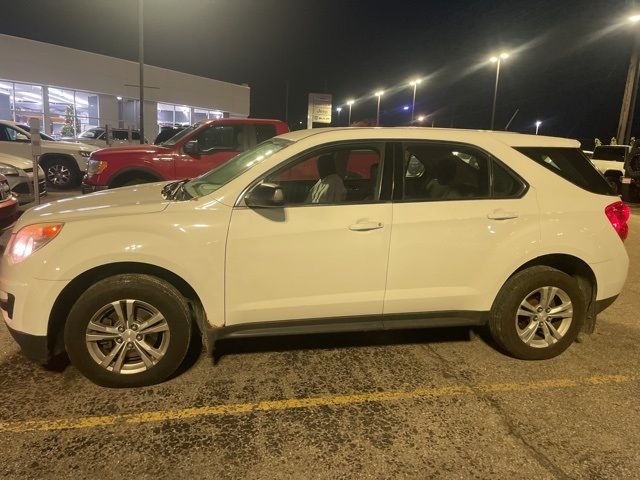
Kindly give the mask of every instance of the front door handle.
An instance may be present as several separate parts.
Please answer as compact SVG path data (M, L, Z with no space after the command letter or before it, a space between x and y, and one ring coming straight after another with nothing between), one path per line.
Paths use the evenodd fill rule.
M368 231L383 228L383 224L380 222L359 222L349 226L349 229L353 231Z
M502 209L497 209L488 214L487 217L488 219L497 220L504 220L518 218L518 215L519 216L517 212L509 212Z

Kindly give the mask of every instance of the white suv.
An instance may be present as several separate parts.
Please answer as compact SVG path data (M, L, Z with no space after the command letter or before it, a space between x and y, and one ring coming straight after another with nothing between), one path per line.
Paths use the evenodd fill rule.
M86 171L88 158L92 151L97 151L98 147L71 142L50 141L43 138L41 142L41 151L40 164L44 169L47 182L51 185L60 188L67 188L78 185ZM31 159L31 135L27 129L15 122L0 120L0 152L25 158Z
M74 365L94 382L108 386L146 385L165 380L182 363L194 335L200 335L210 353L217 338L462 325L487 325L500 348L521 359L546 359L562 353L581 331L592 333L597 313L613 302L625 283L629 261L623 243L627 233L628 208L611 193L609 185L580 151L578 141L498 132L403 128L348 128L299 131L272 138L196 179L126 187L47 204L27 211L15 226L0 267L0 303L6 323L25 353L41 362L65 349Z

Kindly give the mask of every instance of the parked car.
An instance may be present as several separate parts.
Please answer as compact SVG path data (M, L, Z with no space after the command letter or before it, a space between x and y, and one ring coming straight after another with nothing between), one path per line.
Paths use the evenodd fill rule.
M68 138L63 137L63 140L75 141L90 145L93 145L102 148L107 147L106 129L102 127L94 127L86 130L80 134L75 138ZM125 145L129 144L129 133L128 129L114 128L112 130L112 146ZM139 130L132 130L131 137L131 143L140 143L140 134ZM145 138L145 143L149 143L148 142Z
M159 133L154 141L154 144L157 145L161 144L179 133L184 130L188 126L162 126Z
M33 161L19 157L0 153L0 174L4 175L9 184L11 190L15 195L20 205L33 202L34 201L33 186ZM41 198L47 195L45 176L43 169L39 165L39 193Z
M17 198L12 194L11 189L7 180L1 173L0 175L0 230L4 230L13 225L19 215Z
M68 188L78 185L85 171L88 157L98 147L71 142L52 141L43 139L41 143L41 151L40 164L43 168L47 182L51 185L60 188ZM17 123L4 120L0 120L0 153L31 159L31 147L30 143L31 135L28 131L20 127Z
M141 145L104 149L94 153L89 160L87 173L82 184L83 193L136 184L195 177L225 162L239 153L251 148L265 140L288 131L287 125L283 122L275 120L244 118L240 119L207 120L186 129L159 145Z
M593 332L596 314L612 303L620 292L627 276L628 258L622 241L627 237L629 211L579 149L578 141L501 132L400 128L298 130L263 142L216 168L194 179L141 185L51 203L26 212L15 227L0 266L0 306L10 331L27 355L42 362L65 349L74 365L91 380L105 386L134 386L158 383L174 373L185 357L194 335L202 336L209 353L219 338L487 324L499 348L520 359L544 359L556 356L570 346L580 332Z
M631 147L627 145L601 145L595 147L591 161L615 188L616 192L620 192L621 179L625 174L624 166L626 157L630 151Z

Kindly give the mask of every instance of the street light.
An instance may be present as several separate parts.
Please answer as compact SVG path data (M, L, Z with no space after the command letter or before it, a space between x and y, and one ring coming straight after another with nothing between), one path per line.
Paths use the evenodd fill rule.
M509 58L509 54L504 52L496 56L492 56L490 59L491 62L496 64L496 78L495 82L493 102L491 120L491 130L495 129L494 128L495 122L495 114L496 108L498 87L500 70L501 62Z
M631 23L636 23L640 21L640 15L634 15L629 17L629 21L633 22Z
M352 125L351 124L351 116L352 106L355 102L352 98L345 103L347 104L349 108L348 119L348 126Z
M425 119L426 118L422 115L421 115L417 117L417 121L420 123L422 123Z
M381 96L385 93L383 90L379 90L374 93L374 94L377 98L377 109L376 122L376 126L379 126L380 114L380 106Z
M337 107L336 110L338 114L338 120L337 122L339 125L340 121L340 114L342 110L342 107Z
M538 120L538 121L535 122L536 130L535 129L535 134L538 135L539 127L540 127L542 123L543 122Z
M421 79L414 79L416 80L412 80L409 84L414 87L413 88L413 96L411 112L411 122L413 123L414 118L414 114L416 97L417 87L422 81Z

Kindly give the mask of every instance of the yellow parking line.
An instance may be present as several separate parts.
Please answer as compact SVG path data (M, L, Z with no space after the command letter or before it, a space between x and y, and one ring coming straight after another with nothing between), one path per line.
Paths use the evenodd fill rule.
M265 412L282 410L312 408L324 406L337 406L376 402L384 402L483 393L525 392L529 391L627 383L639 379L637 375L601 375L573 379L561 378L534 381L523 383L506 383L480 384L472 386L460 385L421 388L405 391L387 391L277 400L177 409L99 416L46 420L33 420L14 422L0 422L0 433L7 432L18 433L32 431L51 431L77 429L126 424L140 424L176 420L183 420L197 417L229 415L260 411Z

